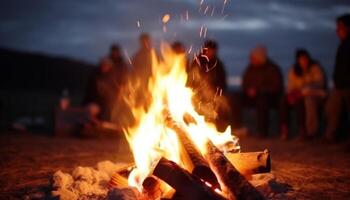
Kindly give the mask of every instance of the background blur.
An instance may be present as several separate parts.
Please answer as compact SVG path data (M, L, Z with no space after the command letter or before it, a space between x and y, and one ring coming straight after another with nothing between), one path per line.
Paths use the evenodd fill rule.
M218 40L220 47L220 55L225 64L229 76L228 80L231 85L239 83L239 78L247 63L250 50L259 43L268 46L270 57L280 65L285 73L294 60L294 52L297 47L306 47L315 59L319 60L329 76L332 72L336 48L339 43L335 33L335 17L350 10L350 2L346 0L229 0L209 0L202 1L204 6L200 7L200 0L107 0L100 1L94 0L35 0L31 1L15 0L8 1L0 0L0 64L1 68L0 79L0 104L1 124L7 124L17 119L21 116L43 115L46 120L50 117L47 107L54 108L62 92L66 87L76 103L80 102L85 90L87 78L101 57L108 53L110 45L115 42L119 43L123 46L125 54L132 56L138 46L138 37L141 32L148 32L152 35L156 48L162 39L171 42L177 40L183 41L188 49L192 45L194 50L198 49L204 39L199 37L200 30L203 25L208 28L206 37ZM167 32L163 33L163 26L161 19L164 14L170 14L171 18L167 26ZM187 12L189 17L188 21L182 19L186 18ZM208 11L203 15L208 4Z

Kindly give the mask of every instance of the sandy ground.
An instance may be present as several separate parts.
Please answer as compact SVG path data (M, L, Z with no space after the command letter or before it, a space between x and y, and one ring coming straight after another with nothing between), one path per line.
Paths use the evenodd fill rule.
M50 199L50 180L53 173L58 170L66 172L71 172L76 166L90 166L94 167L99 162L105 160L110 160L116 162L130 162L132 158L126 142L123 137L92 139L64 138L56 138L40 135L25 133L4 133L0 135L0 199ZM241 140L241 144L243 151L259 151L267 148L271 151L272 159L273 174L277 177L277 181L281 183L290 185L290 190L285 194L290 199L350 199L350 152L348 148L345 144L332 145L325 145L317 141L311 142L302 142L294 140L283 142L276 139L260 139L249 138Z

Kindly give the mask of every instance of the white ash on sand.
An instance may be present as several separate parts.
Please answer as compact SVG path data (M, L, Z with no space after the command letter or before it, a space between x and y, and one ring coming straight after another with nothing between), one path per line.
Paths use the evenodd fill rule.
M90 198L96 199L105 198L109 190L108 187L108 183L111 177L115 171L127 165L126 163L121 163L115 164L110 161L102 161L97 164L97 169L90 167L83 167L79 166L73 170L72 174L65 173L59 170L54 173L53 177L53 181L52 185L54 189L52 192L52 196L58 197L63 200L92 199Z

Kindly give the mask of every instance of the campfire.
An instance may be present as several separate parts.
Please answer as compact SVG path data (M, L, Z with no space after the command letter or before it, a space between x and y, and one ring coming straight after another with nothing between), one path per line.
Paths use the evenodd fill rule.
M145 102L139 103L137 91L144 86L142 81L135 80L124 88L122 99L131 110L133 123L123 129L133 154L134 160L133 166L116 171L110 181L110 189L117 188L132 187L137 188L138 193L145 199L173 198L178 199L263 199L262 195L248 182L247 177L255 173L270 172L270 159L268 151L252 153L238 153L240 149L238 138L232 135L230 126L223 132L218 132L215 125L197 112L192 100L194 93L192 89L186 86L187 79L185 55L175 55L167 44L161 44L162 61L158 61L155 53L152 54L152 74L145 89Z

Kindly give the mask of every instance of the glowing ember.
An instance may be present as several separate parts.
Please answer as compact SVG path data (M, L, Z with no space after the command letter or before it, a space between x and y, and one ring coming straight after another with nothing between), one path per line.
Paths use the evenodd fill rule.
M164 24L168 23L170 19L170 15L169 14L165 14L162 19L162 21Z

